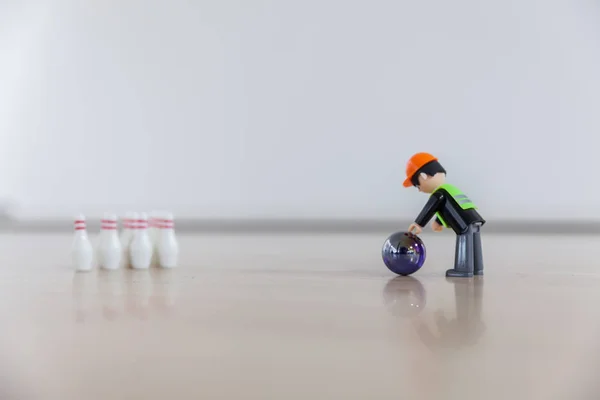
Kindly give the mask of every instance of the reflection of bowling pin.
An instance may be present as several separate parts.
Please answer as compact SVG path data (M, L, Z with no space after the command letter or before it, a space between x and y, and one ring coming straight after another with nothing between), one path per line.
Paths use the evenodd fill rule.
M153 271L148 269L132 270L130 269L125 271L126 296L124 296L126 312L130 315L144 320L147 319L148 313L148 307L152 292L150 273Z
M149 313L149 309L150 301L152 294L152 281L150 275L152 271L132 271L133 273L134 279L139 289L136 292L136 301L138 313L138 317L142 319L147 319Z
M154 270L153 279L154 294L153 295L154 303L157 309L164 314L169 314L173 312L176 300L177 288L175 284L175 276L176 270L170 269L161 269L163 268Z
M175 235L174 228L173 215L168 212L160 222L160 231L157 242L157 247L160 266L164 268L172 268L176 267L178 262L179 246Z
M78 322L84 322L87 313L92 305L92 300L95 294L93 291L93 283L95 279L95 274L79 274L75 273L73 279L73 296L75 312L75 320Z
M94 250L87 234L85 218L83 215L79 215L76 219L74 223L75 234L72 246L72 262L75 269L83 272L92 270L94 259Z
M133 273L134 271L130 269L126 269L125 271L124 278L125 294L123 297L124 301L124 305L125 311L128 316L132 316L136 314L136 306L134 297L134 280Z
M129 248L132 269L146 269L150 267L153 250L152 242L149 237L147 228L148 224L148 218L146 213L140 213L136 223L134 235Z
M137 219L137 214L132 212L128 212L125 214L125 218L123 218L123 229L120 236L120 240L122 252L122 261L124 266L129 267L130 265L129 250L129 246L131 242L133 236L135 224L135 220Z
M119 271L111 272L113 271L99 271L98 278L98 290L102 305L102 314L105 319L111 321L116 319L120 312L122 305L119 300L122 294L123 276Z
M101 222L101 228L102 232L98 252L101 267L111 270L118 269L120 266L122 255L122 249L120 241L117 234L117 217L113 214L106 214Z

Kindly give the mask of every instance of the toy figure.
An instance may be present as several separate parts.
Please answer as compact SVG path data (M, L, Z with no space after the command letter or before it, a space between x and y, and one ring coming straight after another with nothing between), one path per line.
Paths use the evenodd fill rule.
M446 277L471 277L475 275L483 275L483 262L480 229L486 222L476 210L475 204L455 186L446 183L446 171L434 156L428 153L417 153L411 157L406 166L406 179L403 184L404 188L414 186L421 192L430 194L429 199L423 209L414 222L409 226L408 231L419 235L423 228L435 215L436 219L432 224L432 229L437 232L441 231L444 227L452 229L457 236L456 242L454 268L446 271Z

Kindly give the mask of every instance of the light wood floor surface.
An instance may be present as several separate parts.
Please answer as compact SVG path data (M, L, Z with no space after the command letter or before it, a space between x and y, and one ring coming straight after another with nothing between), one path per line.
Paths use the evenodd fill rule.
M400 400L442 399L461 400L557 400L600 399L600 237L568 237L484 236L485 278L446 280L443 272L453 264L454 236L424 234L429 256L424 267L410 278L395 277L381 262L380 249L386 235L266 235L180 236L181 266L173 270L72 272L69 265L70 235L0 235L0 399L36 400L187 400L247 399L284 400Z

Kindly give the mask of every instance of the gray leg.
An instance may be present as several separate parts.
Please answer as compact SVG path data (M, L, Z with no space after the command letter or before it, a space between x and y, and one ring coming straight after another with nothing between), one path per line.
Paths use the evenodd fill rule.
M483 275L484 264L483 263L482 245L481 240L480 226L479 225L475 226L474 225L473 242L474 266L474 275Z
M473 226L469 226L467 232L457 236L456 241L454 268L446 271L446 277L473 277L474 267L473 234Z

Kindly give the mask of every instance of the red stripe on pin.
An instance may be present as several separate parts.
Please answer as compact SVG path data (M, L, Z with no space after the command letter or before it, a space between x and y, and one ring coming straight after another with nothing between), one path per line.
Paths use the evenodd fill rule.
M167 219L161 219L159 225L160 228L165 229L172 229L174 226L173 220Z

